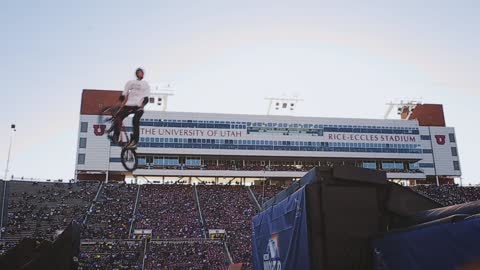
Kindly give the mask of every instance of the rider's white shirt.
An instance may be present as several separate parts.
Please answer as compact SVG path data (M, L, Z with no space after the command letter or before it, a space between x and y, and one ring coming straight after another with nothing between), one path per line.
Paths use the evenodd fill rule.
M128 97L125 105L128 106L142 106L142 105L144 98L149 96L150 92L150 88L149 83L143 80L131 80L126 83L125 88L122 94L123 96Z

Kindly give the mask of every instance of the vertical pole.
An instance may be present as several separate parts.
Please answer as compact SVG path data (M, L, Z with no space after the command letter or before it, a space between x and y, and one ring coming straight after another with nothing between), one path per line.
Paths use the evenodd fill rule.
M106 176L105 183L108 183L109 175L110 162L111 152L111 144L109 139L107 139L108 143L108 148L109 148L107 161Z
M271 98L269 98L269 105L267 111L267 115L270 115L271 111L272 103L273 103L273 99Z
M434 171L436 179L436 183L438 187L439 185L439 179L437 173L436 166L435 151L433 147L433 144L431 136L432 136L431 133L431 129L432 128L428 127L429 131L430 141L430 143L432 151L432 158L434 166Z
M266 185L265 181L266 183L266 178L264 178L263 182L262 180L263 184L262 197L261 203L262 201L262 206L263 206L265 195L265 183Z
M8 154L6 166L5 171L4 179L6 182L7 178L9 169L10 158L11 154L11 149L12 147L14 134L15 130L15 126L13 124L11 127L11 131L10 138Z
M6 198L7 181L3 181L3 191L2 202L2 206L0 218L0 239L2 236L2 228L4 227L3 224L4 213Z

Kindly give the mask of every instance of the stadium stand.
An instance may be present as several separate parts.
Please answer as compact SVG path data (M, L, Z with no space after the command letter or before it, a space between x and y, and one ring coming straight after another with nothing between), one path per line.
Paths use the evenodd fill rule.
M244 269L251 269L251 223L251 219L258 211L255 200L260 203L267 200L285 188L279 185L255 185L248 188L240 185L201 185L197 186L176 184L162 185L145 185L141 186L112 183L85 182L72 184L7 181L5 186L0 184L0 194L5 190L5 227L0 240L0 255L22 238L27 236L51 238L73 219L83 223L80 269L225 269L229 263L244 263ZM462 187L454 185L433 186L422 185L411 188L416 192L433 199L444 205L451 205L480 199L480 187ZM133 229L152 229L152 240L134 240ZM208 240L208 229L222 229L226 231L225 239Z
M133 213L136 201L137 194L139 187L135 185L115 184L109 184L111 183L102 185L99 195L96 199L92 209L88 216L83 233L83 237L89 239L124 239L128 237L131 223L133 219Z
M0 240L0 255L2 255L8 250L16 245L17 241L12 241Z
M17 239L29 236L32 237L42 237L52 238L57 232L57 230L62 230L69 224L72 219L81 223L94 196L99 183L88 183L68 184L52 183L12 182L8 184L8 202L6 234L6 238L12 238Z
M262 203L267 201L271 198L276 194L286 188L284 186L276 185L265 185L259 184L261 185L254 185L250 187L261 206Z
M158 242L152 241L149 246L146 258L145 269L154 270L166 269L173 270L189 269L196 270L201 270L205 269L218 270L226 269L228 263L225 252L223 243L219 241L181 241L183 242L166 241Z
M141 188L139 203L136 214L135 229L152 229L153 238L159 239L178 238L199 238L203 237L202 229L199 218L193 187L189 185L146 185Z
M251 242L250 238L251 232L251 219L256 213L254 204L250 199L247 190L244 186L229 186L211 185L213 186L199 185L198 190L202 213L206 224L206 229L222 229L226 230L226 240L234 263L243 262L246 268L244 269L251 269L251 254L250 250Z
M108 241L83 241L80 247L79 270L124 269L142 269L142 261L144 249L144 241L106 240Z
M480 200L480 187L476 186L464 186L466 187L455 185L442 185L438 186L434 185L419 185L411 188L415 191L434 200L443 205L446 206L468 202L473 201Z

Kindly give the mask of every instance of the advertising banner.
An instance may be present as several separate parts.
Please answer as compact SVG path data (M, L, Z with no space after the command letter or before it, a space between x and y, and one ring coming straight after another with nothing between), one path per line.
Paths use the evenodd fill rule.
M303 187L276 205L267 209L253 218L253 234L252 241L254 270L270 270L299 269L306 270L310 269L310 262L308 246L308 236L305 187Z

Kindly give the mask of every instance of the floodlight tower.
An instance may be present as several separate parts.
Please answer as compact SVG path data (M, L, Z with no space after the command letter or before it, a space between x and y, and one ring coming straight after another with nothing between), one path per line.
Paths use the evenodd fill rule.
M386 104L388 107L386 112L384 116L384 119L388 119L390 116L391 112L395 109L397 110L396 114L401 116L401 119L409 119L414 110L417 105L421 105L422 104L421 99L412 99L410 100L401 100L398 102L389 102Z
M304 100L297 97L288 98L282 97L281 98L277 97L266 97L265 99L269 101L269 103L267 111L267 115L277 114L278 115L289 115L293 114L293 113L297 107L297 104Z
M4 180L8 180L7 179L9 168L10 161L11 151L13 143L14 135L16 130L16 126L15 124L11 124L11 130L9 146L7 160L5 171Z
M152 88L151 87L151 92L149 96L149 100L146 106L145 105L145 110L156 111L166 111L167 109L168 101L168 97L174 95L174 87L172 83L157 83L159 84L154 84Z

